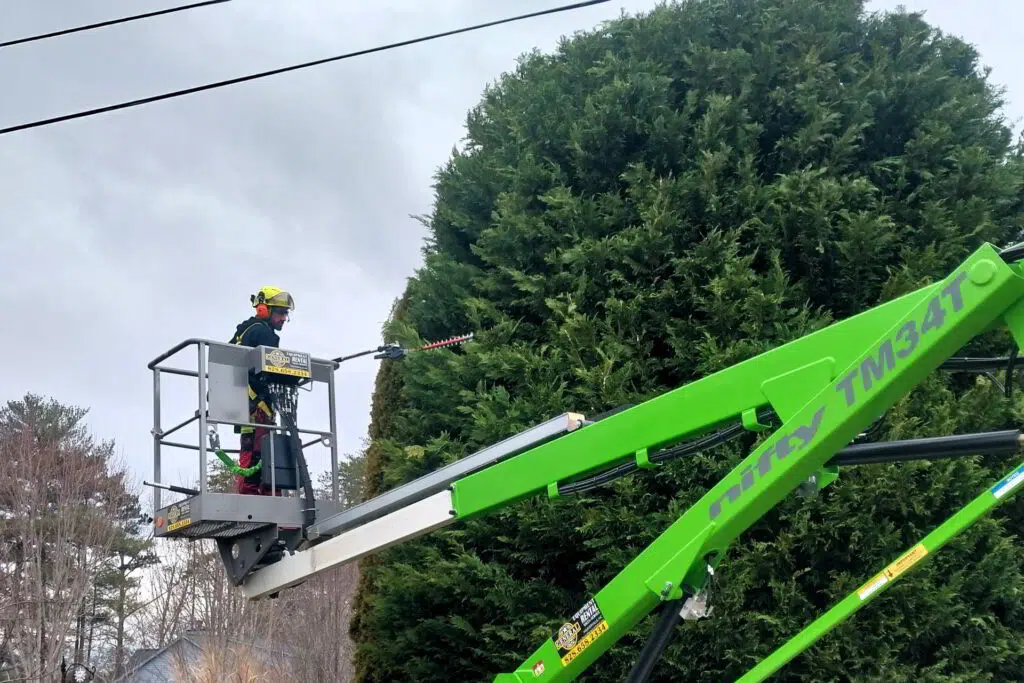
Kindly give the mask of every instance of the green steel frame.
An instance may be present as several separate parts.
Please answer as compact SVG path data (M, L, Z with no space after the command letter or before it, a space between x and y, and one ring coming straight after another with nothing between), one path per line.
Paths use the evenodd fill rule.
M833 458L895 403L978 334L1004 326L1010 330L1018 349L1024 346L1024 309L1023 244L1002 251L985 243L942 280L640 404L595 421L579 429L455 481L450 489L454 520L477 517L542 492L552 498L635 468L657 467L674 448L700 451L719 437L704 435L725 425L762 433L759 445L591 598L512 672L497 675L494 683L561 683L574 680L655 608L666 606L652 642L652 657L645 651L629 679L634 683L645 680L681 609L703 595L706 582L733 543L761 517L797 488L824 488L838 476L839 465L856 459ZM1024 462L859 589L819 618L740 679L740 683L762 681L882 592L899 577L1009 497L1024 480ZM772 412L781 424L774 430L761 422ZM700 440L683 448L678 443L696 436Z
M753 683L763 681L830 631L836 626L882 593L907 572L932 556L952 539L994 508L1009 499L1024 480L1024 461L994 485L984 490L966 506L957 512L919 542L835 606L808 626L739 679L736 683Z
M985 243L943 280L614 415L453 483L454 513L459 520L478 516L541 492L557 497L563 483L634 460L638 467L651 467L650 451L740 420L748 430L769 431L759 420L760 409L770 406L783 424L588 601L512 672L497 675L495 683L572 681L658 605L698 594L734 540L791 492L811 479L824 487L838 475L828 461L905 394L975 336L1003 324L1009 328L1019 348L1024 340L1024 277L1012 257L1020 251L1016 246L1003 252ZM762 680L862 605L858 596L850 596L743 678L743 682ZM921 542L931 553L993 506L997 500L988 492ZM1007 493L1024 479L1024 470L1017 470L993 490ZM908 557L916 559L921 550L916 548ZM900 566L913 564L904 557Z

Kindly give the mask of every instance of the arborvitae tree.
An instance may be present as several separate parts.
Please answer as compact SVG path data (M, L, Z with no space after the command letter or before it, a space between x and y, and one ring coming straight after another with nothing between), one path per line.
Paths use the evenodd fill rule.
M1002 103L971 46L939 32L915 14L868 15L858 0L707 0L674 3L564 40L555 54L530 53L488 90L467 119L467 140L438 173L425 265L411 281L388 333L399 340L436 339L472 328L477 340L463 349L416 355L382 369L375 405L387 404L386 418L378 413L367 465L376 494L568 409L593 414L653 397L940 278L983 241L1007 245L1024 229L1024 164L999 111ZM366 562L356 629L360 681L486 681L514 667L745 455L752 438L617 481L597 493L551 501L542 496L385 552ZM731 681L943 520L1001 473L1006 457L854 468L816 499L788 498L739 540L718 570L714 618L686 626L666 652L655 681ZM981 523L778 674L777 681L1016 681L1024 664L1024 547L1016 540L1024 505L1017 500ZM884 416L876 440L1005 428L1024 415L1019 397L1011 404L988 378L934 374ZM623 681L652 623L648 619L582 677L589 681ZM1009 336L995 332L970 345L970 354L1005 354Z

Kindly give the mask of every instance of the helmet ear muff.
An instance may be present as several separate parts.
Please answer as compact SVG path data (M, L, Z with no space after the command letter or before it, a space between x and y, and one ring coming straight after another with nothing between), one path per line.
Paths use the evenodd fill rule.
M250 296L250 301L256 310L256 317L262 319L266 319L270 317L269 306L265 303L266 299L263 291L261 290L256 294Z

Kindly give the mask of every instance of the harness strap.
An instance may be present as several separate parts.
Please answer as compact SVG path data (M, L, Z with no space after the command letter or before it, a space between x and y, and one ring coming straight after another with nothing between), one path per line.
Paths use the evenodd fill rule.
M256 401L256 407L264 413L269 418L273 418L273 412L263 399L257 401L258 395L254 390L251 385L248 385L248 394L250 401ZM255 326L265 324L261 322L254 322L235 336L231 343L241 346L242 340L247 332ZM252 427L243 427L240 428L240 433L245 434L254 433L255 429Z

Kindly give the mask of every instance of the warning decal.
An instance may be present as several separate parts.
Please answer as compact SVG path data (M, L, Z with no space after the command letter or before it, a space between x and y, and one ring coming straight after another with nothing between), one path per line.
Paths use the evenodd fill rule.
M927 550L921 543L893 562L884 570L861 588L858 592L861 601L865 600L885 585L909 569L927 554Z
M871 581L859 590L858 594L861 600L864 601L889 581L884 574L878 576Z
M927 550L920 543L910 551L900 558L895 561L886 568L885 573L891 581L898 576L906 571L927 554Z
M1022 483L1024 480L1024 464L995 485L991 490L993 494L997 499L1002 497Z
M583 607L574 614L571 620L562 625L552 638L563 666L567 666L604 633L608 630L608 624L596 603L595 599L590 599Z

